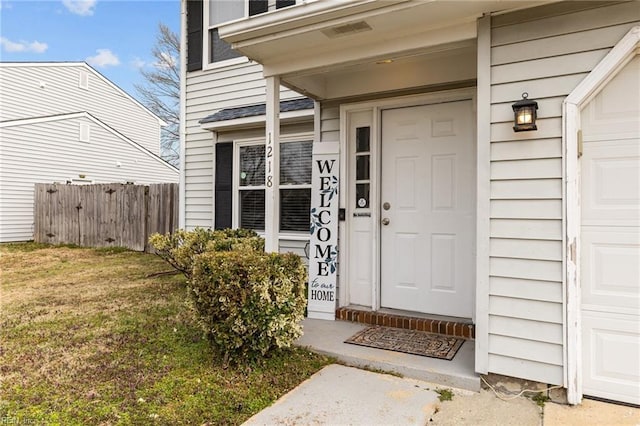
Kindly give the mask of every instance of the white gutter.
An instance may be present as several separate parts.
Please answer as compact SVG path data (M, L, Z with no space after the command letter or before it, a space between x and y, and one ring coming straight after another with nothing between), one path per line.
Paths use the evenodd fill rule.
M181 9L180 54L180 94L179 115L180 121L179 125L180 161L179 190L179 228L184 229L186 225L186 202L185 197L186 193L185 189L186 163L185 159L186 155L186 95L187 61L186 54L187 50L186 27L186 0L181 0Z

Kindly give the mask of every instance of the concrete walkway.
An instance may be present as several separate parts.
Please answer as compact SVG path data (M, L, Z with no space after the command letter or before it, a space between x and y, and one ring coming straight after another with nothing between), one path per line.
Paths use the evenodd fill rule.
M350 366L338 365L327 366L272 405L247 421L247 425L434 425L515 425L520 426L591 425L606 426L631 425L640 426L640 409L588 400L584 400L582 405L574 407L547 402L542 408L528 397L502 397L509 400L503 401L492 391L480 388L480 377L474 373L474 341L467 341L452 361L442 360L347 344L343 341L367 325L341 321L304 320L304 335L296 344L333 357ZM451 390L453 397L451 401L440 401L438 390ZM391 372L397 375L375 373L364 369ZM513 390L506 386L506 391L517 394L520 389Z
M416 425L425 426L435 410L439 395L429 388L425 382L382 374L334 364L326 367L279 400L275 404L252 417L245 425L328 425L337 424L364 425L387 424Z
M387 375L334 364L326 367L273 404L247 421L245 425L430 425L479 425L555 426L574 425L579 426L640 425L640 409L595 401L585 400L581 406L571 407L548 402L542 408L529 398L519 397L504 401L500 399L492 392L484 389L478 392L451 388L453 398L449 401L440 401L438 391L445 388L424 381Z

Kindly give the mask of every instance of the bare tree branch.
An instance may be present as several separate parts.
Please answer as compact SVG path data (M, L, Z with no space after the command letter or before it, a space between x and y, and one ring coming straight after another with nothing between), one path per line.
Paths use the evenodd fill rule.
M180 118L179 114L180 96L180 41L178 35L163 23L159 23L155 44L151 52L155 62L150 69L141 69L141 73L145 81L143 84L135 84L134 86L142 103L168 124L162 129L161 140L161 157L178 168L179 164L179 126Z

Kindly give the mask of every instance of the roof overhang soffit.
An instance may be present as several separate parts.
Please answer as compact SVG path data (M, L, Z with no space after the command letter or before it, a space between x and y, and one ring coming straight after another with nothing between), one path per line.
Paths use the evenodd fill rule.
M289 75L312 74L325 72L332 69L361 63L393 54L443 42L457 41L466 38L475 38L475 14L465 19L447 19L429 25L422 19L417 19L416 7L423 9L426 3L406 0L370 1L372 0L337 3L333 1L319 1L294 7L288 11L284 9L271 14L235 22L219 28L221 37L232 44L234 48L264 66L264 76L279 75L285 79ZM441 38L437 41L431 37L436 28L455 27L461 24L467 24L462 32L452 29L447 32L454 37ZM325 10L317 10L322 5Z
M284 84L294 86L292 76L299 82L301 75L312 89L309 93L320 92L327 73L346 67L389 58L404 57L424 53L429 50L438 50L438 46L445 46L476 39L476 19L485 13L539 5L545 1L453 1L433 0L429 1L405 0L356 0L347 2L319 1L306 3L223 25L219 29L221 38L232 44L235 49L264 66L264 76L281 75Z

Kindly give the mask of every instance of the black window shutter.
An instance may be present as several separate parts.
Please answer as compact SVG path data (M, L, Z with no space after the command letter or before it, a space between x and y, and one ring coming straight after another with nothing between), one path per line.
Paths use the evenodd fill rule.
M249 0L249 16L253 16L259 14L264 13L268 11L268 0Z
M187 71L194 71L202 69L203 17L203 0L187 0Z
M294 5L296 4L296 0L276 0L276 9L278 9Z
M232 168L233 160L233 143L217 143L216 148L215 192L215 229L223 229L232 227L232 180L233 172Z

